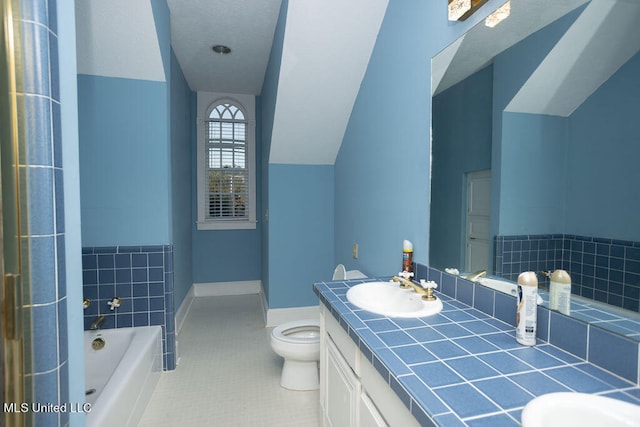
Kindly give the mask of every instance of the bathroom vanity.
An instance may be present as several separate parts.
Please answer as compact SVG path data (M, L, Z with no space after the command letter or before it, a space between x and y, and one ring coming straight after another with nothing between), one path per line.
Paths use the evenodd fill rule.
M347 301L346 292L363 280L315 283L313 288L320 300L321 326L320 383L320 400L323 422L327 426L456 426L473 424L519 426L523 407L537 396L555 392L578 392L595 394L640 404L637 367L633 374L635 379L626 379L541 339L535 347L524 347L515 342L513 326L489 314L503 309L492 303L497 299L491 295L491 306L485 311L487 293L471 291L471 303L465 303L452 296L463 295L468 283L462 283L450 293L437 293L444 306L442 312L429 317L413 318L392 318L362 310Z
M325 305L321 304L320 310L321 328L321 344L320 365L321 377L320 400L324 426L360 426L364 427L394 425L403 426L420 426L416 419L371 364L370 359L363 354L334 317Z

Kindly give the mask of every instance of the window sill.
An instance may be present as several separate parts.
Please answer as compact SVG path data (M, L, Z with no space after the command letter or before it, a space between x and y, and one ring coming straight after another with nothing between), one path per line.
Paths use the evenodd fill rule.
M253 220L236 221L230 220L232 221L197 221L197 230L243 230L256 229L257 221Z

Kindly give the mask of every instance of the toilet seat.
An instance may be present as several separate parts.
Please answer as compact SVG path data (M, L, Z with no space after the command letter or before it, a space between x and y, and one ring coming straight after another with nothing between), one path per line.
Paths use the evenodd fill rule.
M282 387L292 390L315 390L319 388L318 362L320 358L320 321L316 318L288 322L274 328L271 334L271 346L274 352L285 359L284 361L280 383Z
M272 334L273 338L283 342L294 344L310 344L318 342L319 344L320 336L320 323L319 319L306 319L296 321L288 322L274 328Z

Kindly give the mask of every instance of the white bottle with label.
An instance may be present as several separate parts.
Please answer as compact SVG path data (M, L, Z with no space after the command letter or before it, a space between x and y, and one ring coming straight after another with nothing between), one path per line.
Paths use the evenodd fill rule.
M571 279L569 274L564 270L557 269L550 276L549 299L549 307L550 309L559 311L564 314L569 315L570 311L571 285Z
M517 287L518 292L517 299L516 326L516 339L518 343L528 346L532 346L536 344L537 301L538 280L535 272L524 272L519 275Z

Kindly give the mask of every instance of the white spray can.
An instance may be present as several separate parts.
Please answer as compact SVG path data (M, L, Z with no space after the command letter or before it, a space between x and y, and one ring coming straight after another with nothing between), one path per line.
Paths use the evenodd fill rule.
M549 301L549 308L553 310L557 310L564 314L569 315L570 311L571 285L571 279L568 273L564 270L555 270L550 276Z
M537 301L537 297L538 281L535 272L524 272L519 275L517 287L518 291L517 300L516 325L516 339L518 343L528 346L533 346L536 342Z

